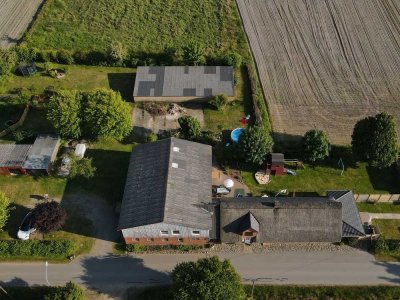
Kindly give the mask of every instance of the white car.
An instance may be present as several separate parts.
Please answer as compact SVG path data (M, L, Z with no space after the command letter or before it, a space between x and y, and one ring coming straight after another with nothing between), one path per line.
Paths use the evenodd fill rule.
M24 218L19 228L19 230L17 234L18 238L22 240L28 240L30 236L30 234L36 231L36 229L32 227L33 218L31 212L29 212Z

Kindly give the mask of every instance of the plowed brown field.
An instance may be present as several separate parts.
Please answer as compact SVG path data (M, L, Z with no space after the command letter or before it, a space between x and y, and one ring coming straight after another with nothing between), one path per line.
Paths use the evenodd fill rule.
M17 42L22 36L25 31L33 20L34 17L43 0L0 0L0 46L8 46Z
M382 111L387 111L395 116L400 126L400 0L237 0L238 5L257 65L264 92L269 106L273 128L278 137L286 138L303 135L305 131L314 128L325 130L333 143L349 143L353 127L356 121L366 116Z

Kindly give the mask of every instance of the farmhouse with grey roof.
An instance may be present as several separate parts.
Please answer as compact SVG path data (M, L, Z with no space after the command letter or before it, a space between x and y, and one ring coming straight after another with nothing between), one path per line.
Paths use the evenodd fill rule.
M234 98L234 75L233 68L228 66L163 66L159 67L138 67L136 75L133 97L135 102L146 101L156 101L177 102L205 100L209 99L213 96L220 94L224 94L230 98Z
M23 166L27 157L29 151L32 145L13 144L0 144L0 175L21 174L27 174Z
M278 198L249 197L247 198L227 198L220 201L220 240L224 243L231 243L244 242L248 243L257 242L338 242L342 239L342 206L340 202L332 201L327 198L318 197L314 198L310 197Z
M345 190L343 191L329 191L328 196L332 200L339 201L342 205L342 237L357 237L365 235L365 231L363 227L359 211L356 205L352 191Z
M122 204L118 228L121 230L126 243L137 243L149 245L194 244L203 244L208 242L211 234L212 224L212 215L207 209L207 204L212 201L211 181L212 155L211 146L174 138L170 138L152 143L148 143L135 147L132 151Z

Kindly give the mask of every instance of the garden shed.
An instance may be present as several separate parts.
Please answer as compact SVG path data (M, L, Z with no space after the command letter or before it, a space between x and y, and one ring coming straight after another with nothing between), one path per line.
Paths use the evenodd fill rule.
M161 66L159 67L138 67L136 75L133 98L135 102L152 101L176 102L195 101L206 101L216 95L223 94L232 100L234 96L234 72L232 67L226 66Z

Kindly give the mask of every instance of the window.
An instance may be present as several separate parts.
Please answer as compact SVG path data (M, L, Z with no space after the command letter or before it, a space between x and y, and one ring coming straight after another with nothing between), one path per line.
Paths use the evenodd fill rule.
M200 231L197 230L193 230L192 233L192 235L200 235Z
M168 238L162 238L163 243L164 242L168 242Z
M184 242L183 238L179 238L178 240L181 244L182 243Z
M179 152L180 151L179 147L173 147L173 151L175 152Z
M173 230L172 233L174 235L179 235L180 233L180 231L178 230Z
M178 163L174 163L173 161L172 166L174 168L178 168Z
M135 238L135 241L138 242L141 240L139 238Z
M168 230L161 230L160 233L162 235L168 235L169 231L168 233Z

